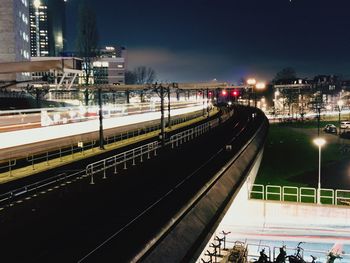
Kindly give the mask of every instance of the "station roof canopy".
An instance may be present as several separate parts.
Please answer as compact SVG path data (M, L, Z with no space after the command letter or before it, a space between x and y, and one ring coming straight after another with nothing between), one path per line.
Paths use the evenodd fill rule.
M55 70L63 72L80 73L82 70L82 60L78 58L74 58L50 57L44 58L46 59L41 58L37 60L33 58L31 61L11 62L6 62L0 63L0 74L8 74L26 72L46 72L51 70Z
M109 85L103 84L101 85L83 86L80 88L96 89L100 89L100 88L105 91L111 91L140 90L146 90L158 88L162 86L165 88L177 88L183 90L204 90L208 89L211 90L220 88L225 89L223 88L228 88L228 84L226 83L214 82L204 82L202 83L163 83L149 84L127 85Z

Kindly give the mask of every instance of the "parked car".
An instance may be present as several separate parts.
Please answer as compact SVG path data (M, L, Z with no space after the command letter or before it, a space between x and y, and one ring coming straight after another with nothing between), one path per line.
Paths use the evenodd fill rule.
M342 138L346 139L350 139L350 131L347 131L340 134L341 139Z
M342 130L343 129L349 129L350 127L350 121L342 121L340 126Z
M331 124L327 124L324 128L324 130L323 128L324 132L329 133L337 133L337 129L335 125Z

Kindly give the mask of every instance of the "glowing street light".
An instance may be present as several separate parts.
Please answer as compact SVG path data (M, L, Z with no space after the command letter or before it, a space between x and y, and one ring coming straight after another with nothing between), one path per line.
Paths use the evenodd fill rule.
M321 192L321 149L326 143L325 139L319 137L313 140L314 144L318 146L319 150L319 160L318 175L318 179L317 196L317 204L321 204L321 200L320 196Z
M251 78L247 80L247 84L252 86L256 84L256 80L253 78Z
M277 109L277 98L280 94L279 90L278 89L274 92L273 109L274 115L276 115Z
M265 89L266 85L266 84L262 82L258 82L257 84L256 82L255 88L256 86L256 90L261 90ZM255 107L257 107L257 97L255 92Z
M254 87L256 83L256 80L253 78L249 78L247 81L247 83L251 89L251 91L249 91L248 106L250 106L250 95L251 93L249 92L253 92Z
M40 0L34 0L33 4L36 9L38 9L41 5L41 4Z
M339 124L339 136L341 132L340 133L341 129L341 111L342 107L344 104L343 100L340 100L337 102L339 114L339 120L338 118Z
M256 84L256 88L257 90L261 90L265 89L266 85L265 83L261 82L260 82Z

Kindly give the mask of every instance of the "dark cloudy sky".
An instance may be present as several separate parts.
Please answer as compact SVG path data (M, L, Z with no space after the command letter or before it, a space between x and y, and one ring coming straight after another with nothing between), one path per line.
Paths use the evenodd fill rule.
M119 44L128 47L129 69L139 65L151 66L157 71L159 80L183 82L190 81L206 81L214 79L233 82L238 81L241 77L254 76L262 80L270 80L278 70L288 66L294 67L300 77L310 77L317 74L341 74L350 78L350 0L181 0L88 0L96 12L101 45ZM74 50L74 35L76 31L76 19L79 0L68 0L68 48Z

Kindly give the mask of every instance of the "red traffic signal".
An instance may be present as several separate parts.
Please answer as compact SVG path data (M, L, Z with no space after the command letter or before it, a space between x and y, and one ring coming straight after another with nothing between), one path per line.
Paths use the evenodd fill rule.
M223 90L222 93L223 96L226 96L227 95L227 91L225 90Z

